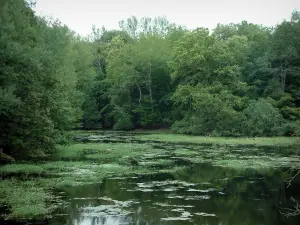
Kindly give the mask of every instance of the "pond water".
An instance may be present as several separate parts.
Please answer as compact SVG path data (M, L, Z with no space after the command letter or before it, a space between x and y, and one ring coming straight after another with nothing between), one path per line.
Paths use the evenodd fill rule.
M54 214L50 224L55 225L65 224L84 225L127 225L131 224L142 225L163 224L167 225L172 224L239 225L290 225L300 224L299 217L288 219L280 214L279 205L288 201L291 195L297 198L297 190L293 192L284 191L283 174L280 170L271 169L259 171L253 170L244 170L243 172L223 167L219 167L208 164L192 164L189 168L171 174L167 173L129 177L120 177L116 176L105 180L100 184L93 184L65 189L61 194L63 199L68 204L63 204Z
M147 152L136 155L137 167L154 167L154 171L159 168L173 168L184 165L184 169L174 170L165 170L171 172L162 172L153 174L124 176L115 174L98 183L67 187L56 191L58 207L50 219L41 224L60 225L174 225L296 225L300 224L300 217L287 218L280 213L280 207L292 207L291 197L300 199L300 185L299 178L291 187L287 188L283 180L287 177L287 168L293 160L300 160L287 149L276 147L243 146L231 145L203 145L179 143L164 143L157 141L142 141L135 135L119 132L99 133L82 135L75 138L82 143L123 143L127 143L146 144L150 146L151 150L160 149L159 153ZM89 149L90 155L94 152ZM3 224L15 224L7 222Z

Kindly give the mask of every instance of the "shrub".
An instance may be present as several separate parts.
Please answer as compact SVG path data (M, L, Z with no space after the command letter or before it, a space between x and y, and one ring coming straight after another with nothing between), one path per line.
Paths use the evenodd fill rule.
M244 134L251 136L271 136L282 135L284 132L284 121L281 115L278 110L272 106L269 102L264 99L258 99L260 100L250 102L249 106L244 111L245 119L243 124L244 126Z

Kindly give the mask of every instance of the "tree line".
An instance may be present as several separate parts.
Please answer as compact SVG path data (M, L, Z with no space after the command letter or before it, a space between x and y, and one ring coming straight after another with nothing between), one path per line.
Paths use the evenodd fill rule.
M164 17L137 19L135 16L119 22L120 30L111 30L93 27L93 32L87 37L81 37L57 20L38 17L25 0L2 0L0 5L0 148L2 152L11 155L38 153L42 154L53 150L56 143L63 142L65 131L81 126L88 129L101 128L120 130L170 128L175 132L189 134L219 136L257 136L298 135L300 131L300 13L295 10L292 14L291 19L271 28L246 22L235 24L218 24L213 31L203 28L189 30L184 27L171 23Z

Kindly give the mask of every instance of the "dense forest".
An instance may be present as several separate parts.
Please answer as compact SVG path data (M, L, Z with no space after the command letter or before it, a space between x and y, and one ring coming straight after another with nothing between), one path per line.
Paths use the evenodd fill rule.
M93 28L92 34L87 37L81 37L57 20L38 17L30 5L23 0L1 0L0 5L0 153L17 157L20 154L41 154L54 150L55 144L65 141L65 131L81 127L88 129L100 128L120 130L169 128L178 133L215 136L257 136L300 135L300 12L294 11L290 20L284 21L272 28L243 21L238 24L218 24L212 32L205 28L190 30L172 23L163 17L138 19L134 16L119 22L120 30L112 30Z

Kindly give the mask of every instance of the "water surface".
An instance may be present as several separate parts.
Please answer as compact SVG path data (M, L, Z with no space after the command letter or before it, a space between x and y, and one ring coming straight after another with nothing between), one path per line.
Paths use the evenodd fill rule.
M174 224L237 225L292 225L300 224L299 217L288 219L280 214L279 205L286 203L291 195L297 198L297 191L291 192L284 189L283 178L283 171L274 169L256 170L245 170L241 171L202 163L192 165L188 168L175 173L167 173L128 177L120 177L116 176L106 179L100 184L93 184L65 189L61 194L66 203L61 206L55 213L53 218L49 223L53 225L67 224L82 225L125 225L134 224L139 225L166 224Z

